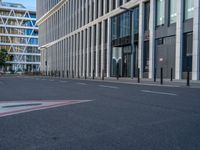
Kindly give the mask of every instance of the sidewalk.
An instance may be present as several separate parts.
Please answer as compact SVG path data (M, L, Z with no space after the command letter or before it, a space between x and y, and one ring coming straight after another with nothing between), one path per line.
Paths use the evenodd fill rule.
M155 83L152 79L145 79L147 78L140 79L140 81L138 84L138 79L136 78L133 79L129 78L119 78L117 81L117 78L111 77L107 78L106 76L103 81L102 78L98 78L92 79L91 77L87 77L87 79L86 79L83 77L78 78L76 77L72 78L72 77L67 78L57 77L49 77L52 78L67 79L80 80L85 81L83 80L90 81L95 81L100 82L104 81L105 82L120 83L125 84L140 85L155 86L172 87L188 87L187 85L187 81L185 80L176 80L170 81L170 79L163 79L163 84L161 84L160 79L157 79ZM190 80L190 84L189 88L199 88L200 90L200 80L198 81L194 81Z

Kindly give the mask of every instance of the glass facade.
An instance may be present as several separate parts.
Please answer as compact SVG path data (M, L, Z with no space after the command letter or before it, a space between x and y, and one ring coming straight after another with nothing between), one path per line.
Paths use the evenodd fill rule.
M165 0L157 0L156 3L157 1L156 5L157 3L156 8L156 16L157 14L156 19L156 25L159 26L163 25L165 21L164 22L165 18Z
M194 8L194 0L187 0L183 1L185 2L184 8L185 8L184 12L185 20L192 18L193 18Z
M125 37L130 35L131 28L130 27L130 12L125 12L127 13L124 13L119 16L120 20L120 36L118 37Z
M172 24L176 22L177 12L177 1L175 0L170 0L170 24Z

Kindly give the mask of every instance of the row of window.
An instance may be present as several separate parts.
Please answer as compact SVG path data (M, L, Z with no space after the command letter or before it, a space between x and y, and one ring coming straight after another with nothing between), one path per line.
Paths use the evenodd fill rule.
M167 8L166 6L169 6L169 20L170 24L172 24L176 22L177 12L177 1L175 0L157 0L156 7L156 25L159 26L164 25L165 23L165 16L167 16L166 13L166 8ZM184 20L186 20L192 18L193 18L194 8L194 0L183 0L184 2ZM168 1L168 5L167 4Z

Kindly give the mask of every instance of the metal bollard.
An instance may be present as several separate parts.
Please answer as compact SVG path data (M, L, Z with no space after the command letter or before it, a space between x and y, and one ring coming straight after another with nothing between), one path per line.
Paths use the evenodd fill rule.
M160 73L160 84L163 85L163 68L161 68Z
M95 70L93 68L93 81L95 77Z
M173 80L173 68L171 68L171 83Z
M190 72L188 68L187 75L187 86L190 86Z
M104 80L104 68L102 71L102 80Z
M154 68L154 82L156 82L157 74L157 70L158 69Z
M138 83L140 83L140 68L138 68Z
M87 79L86 70L85 71L85 81Z

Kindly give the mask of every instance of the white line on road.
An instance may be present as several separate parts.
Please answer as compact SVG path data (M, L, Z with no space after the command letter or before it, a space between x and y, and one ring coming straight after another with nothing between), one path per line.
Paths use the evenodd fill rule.
M69 81L58 81L61 83L67 83Z
M160 92L156 91L144 90L140 90L145 93L157 94L164 95L177 96L177 94L173 93Z
M85 83L78 82L78 83L75 84L84 85L89 85Z
M99 87L108 88L115 89L119 89L119 87L113 86L100 85L99 86Z
M50 80L48 81L56 81L52 79Z

